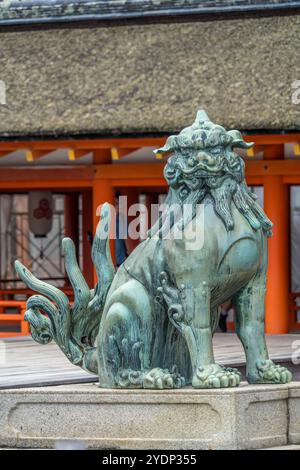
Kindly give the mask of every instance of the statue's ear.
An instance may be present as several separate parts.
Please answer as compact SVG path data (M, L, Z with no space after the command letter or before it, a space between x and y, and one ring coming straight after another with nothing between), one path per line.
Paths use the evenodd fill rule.
M176 143L176 137L178 136L172 136L168 137L164 146L160 148L153 151L155 153L153 154L167 153L171 152L175 150L177 146Z
M242 148L247 149L251 148L254 144L254 142L250 142L250 143L245 142L241 133L237 130L231 130L226 133L232 138L231 144L232 148Z

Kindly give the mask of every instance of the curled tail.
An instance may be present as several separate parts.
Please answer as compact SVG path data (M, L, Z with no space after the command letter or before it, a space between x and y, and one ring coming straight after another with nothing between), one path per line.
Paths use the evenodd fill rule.
M75 253L75 247L73 241L65 237L62 242L63 251L65 256L65 267L74 292L74 301L72 306L65 294L57 288L36 278L20 261L15 261L15 268L20 277L28 287L44 295L33 295L28 300L25 318L30 324L30 331L34 340L42 344L46 344L54 340L72 363L85 368L90 372L97 373L97 366L96 361L92 359L95 341L99 328L101 317L108 291L115 274L115 270L111 256L109 242L110 222L111 218L109 204L103 204L92 248L92 258L97 273L98 281L95 289L90 290L78 265Z

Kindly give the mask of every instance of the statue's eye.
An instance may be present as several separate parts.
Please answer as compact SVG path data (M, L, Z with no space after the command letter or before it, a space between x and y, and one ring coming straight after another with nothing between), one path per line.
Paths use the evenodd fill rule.
M222 135L221 138L221 143L223 144L227 144L231 142L231 138L230 135Z

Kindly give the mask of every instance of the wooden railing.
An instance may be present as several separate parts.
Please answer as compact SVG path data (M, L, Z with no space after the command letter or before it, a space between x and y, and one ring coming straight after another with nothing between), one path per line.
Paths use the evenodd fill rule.
M2 328L5 327L5 331L0 331L0 337L21 336L29 335L29 323L23 319L26 311L26 302L22 301L6 301L0 300L0 324ZM17 310L12 313L7 311L9 309ZM17 323L18 330L14 331Z
M26 311L26 300L36 292L29 289L8 289L6 290L0 290L0 338L29 335L30 334L28 322L23 319ZM62 289L71 301L73 300L73 291L69 288ZM18 300L17 297L23 297L22 300Z
M0 300L15 300L16 295L17 296L24 296L25 300L27 299L32 295L36 294L36 292L30 289L25 289L27 288L21 289L12 289L8 288L10 289L0 289ZM71 299L72 299L74 294L72 290L69 286L68 288L59 288Z
M297 314L298 310L300 313L300 292L294 292L289 294L289 330L292 331L300 330L300 320L299 322L297 318ZM234 322L230 321L227 321L227 327L229 332L234 331L235 327ZM297 299L299 299L299 304L297 304Z
M298 310L300 313L300 292L292 292L294 293L290 293L289 300L290 323L290 330L300 330L300 323L297 319L297 314ZM299 304L297 304L297 297L299 300Z
M0 328L0 338L7 337L29 335L29 324L24 319L26 308L26 300L18 301L20 300L1 300L8 296L24 295L27 298L34 293L34 292L29 289L17 289L15 290L0 290ZM300 298L300 293L295 293L290 293L289 300L290 322L290 330L300 330L300 322L297 321L297 311L300 311L300 300L297 306L297 298ZM228 321L227 323L228 331L234 331L234 322ZM63 289L67 296L72 300L73 292L69 289ZM7 311L12 309L16 311L13 312ZM1 329L5 329L5 331L1 331ZM16 330L16 323L18 329Z

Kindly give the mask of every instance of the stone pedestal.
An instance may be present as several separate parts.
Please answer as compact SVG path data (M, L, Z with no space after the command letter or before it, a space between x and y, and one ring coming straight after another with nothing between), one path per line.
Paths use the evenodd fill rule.
M8 447L53 448L57 439L74 439L82 441L90 448L123 449L239 449L265 448L300 443L300 383L295 382L287 385L253 386L242 384L238 389L196 390L192 389L155 391L145 390L110 390L100 389L96 385L86 384L0 391L0 447Z

